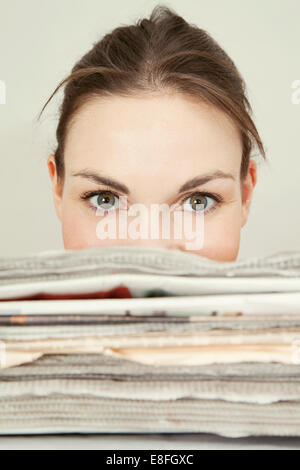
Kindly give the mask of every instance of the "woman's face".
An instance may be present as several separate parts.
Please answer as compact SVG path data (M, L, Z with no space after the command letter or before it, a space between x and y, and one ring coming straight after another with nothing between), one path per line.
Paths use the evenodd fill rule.
M256 164L251 160L246 180L240 181L242 146L239 132L229 118L218 109L177 93L120 97L93 98L81 108L70 125L65 143L64 164L65 172L62 180L57 177L54 155L48 157L48 166L53 185L54 200L58 216L61 221L65 249L82 249L102 245L139 245L156 246L193 252L205 257L221 261L234 261L238 255L241 229L247 220L252 194L256 181ZM133 207L145 208L143 221L151 224L150 215L154 204L167 204L170 209L169 237L163 236L161 219L158 238L151 237L150 230L139 239L128 230L121 237L119 230L104 240L99 235L99 226L107 228L107 233L117 226L110 223L115 218L118 229L121 223L117 216L127 214L127 228L137 216L128 211ZM175 235L175 213L185 215L194 228L201 219L203 236L201 246L188 247L186 231L182 230L182 236Z

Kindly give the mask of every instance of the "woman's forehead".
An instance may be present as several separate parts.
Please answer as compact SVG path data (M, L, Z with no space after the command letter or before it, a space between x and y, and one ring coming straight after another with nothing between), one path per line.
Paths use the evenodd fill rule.
M198 164L200 160L207 169L211 166L222 166L235 168L241 164L242 144L239 132L228 116L212 106L181 95L177 94L130 97L123 97L95 98L84 105L77 113L68 131L65 146L65 166L77 166L85 161L85 166L96 165L100 161L102 165L106 162L112 164L126 164L127 168L137 162L141 165L169 165L175 162L179 165L178 169L188 161L191 165Z

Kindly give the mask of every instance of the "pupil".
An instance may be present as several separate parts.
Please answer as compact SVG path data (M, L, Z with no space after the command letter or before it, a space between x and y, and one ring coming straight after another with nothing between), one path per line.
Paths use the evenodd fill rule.
M198 197L200 196L193 198L192 203L193 209L197 210L201 210L200 206L199 208L198 206L201 204L203 204L205 209L207 205L207 201L206 197Z
M114 196L110 195L111 194L107 194L105 195L100 195L98 198L98 204L101 205L101 204L108 205L110 208L113 204L114 200ZM110 199L113 198L113 201L110 202Z

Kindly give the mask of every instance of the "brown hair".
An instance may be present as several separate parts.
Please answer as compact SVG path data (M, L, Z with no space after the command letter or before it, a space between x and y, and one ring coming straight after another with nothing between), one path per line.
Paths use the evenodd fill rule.
M241 134L243 149L242 161L240 174L242 179L247 175L250 155L255 143L265 159L266 155L263 144L251 116L252 110L247 97L245 83L233 62L227 54L205 30L187 22L168 7L157 4L148 19L140 19L133 25L117 27L93 45L92 49L88 52L76 63L71 72L56 88L41 110L40 117L45 108L60 87L65 84L63 101L60 107L60 116L56 134L58 144L54 154L59 178L63 177L64 171L63 153L66 136L71 121L82 105L95 96L119 95L128 96L140 92L168 91L172 90L198 98L219 108L233 120Z

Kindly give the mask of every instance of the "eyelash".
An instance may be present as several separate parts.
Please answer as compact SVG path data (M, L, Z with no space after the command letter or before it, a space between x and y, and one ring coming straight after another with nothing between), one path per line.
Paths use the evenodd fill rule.
M109 193L117 197L120 197L120 194L114 193L111 189L107 188L108 189L104 188L104 189L93 191L86 192L81 195L81 199L83 199L85 200L95 196L100 195L103 193Z
M209 197L215 201L216 203L213 207L213 208L206 210L206 214L213 212L216 208L220 206L224 201L223 197L220 195L215 193L196 191L184 196L180 199L180 203L184 203L185 202L190 198L195 195L199 195L203 197ZM93 191L87 192L81 195L81 199L85 201L95 196L98 196L104 193L108 193L112 195L117 198L121 197L120 196L120 195L114 192L109 188L105 189L104 187L104 189ZM91 205L89 205L90 208L94 211L95 211L95 207Z

